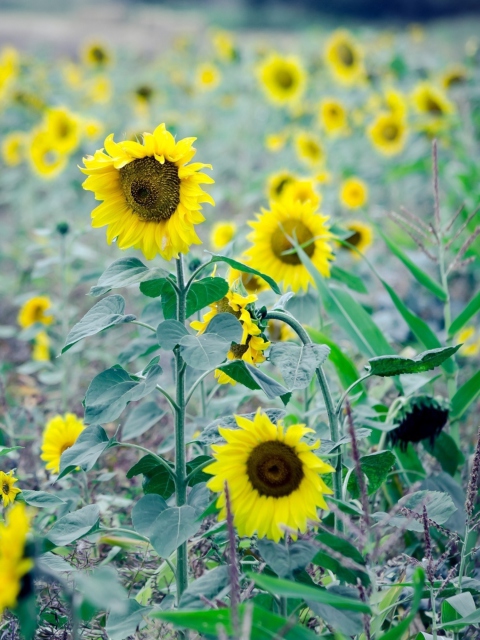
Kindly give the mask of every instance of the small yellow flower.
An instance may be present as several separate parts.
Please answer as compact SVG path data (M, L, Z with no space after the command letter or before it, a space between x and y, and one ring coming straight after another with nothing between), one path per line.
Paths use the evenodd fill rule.
M88 88L88 95L91 100L97 104L107 104L110 100L112 96L112 85L110 79L106 76L97 76L90 84Z
M325 52L325 60L336 80L344 84L352 84L361 81L364 77L365 73L363 63L363 50L350 33L345 30L337 30L331 36L326 43Z
M265 139L265 145L268 150L274 152L280 151L285 146L288 136L285 132L279 132L279 133L267 135Z
M65 108L58 108L49 109L46 116L46 131L49 136L53 148L61 153L71 153L79 146L80 140L80 133L81 131L79 118Z
M385 106L392 114L400 118L406 118L408 111L408 102L406 98L400 91L390 88L384 92Z
M284 191L288 184L290 184L296 180L296 178L291 172L287 171L280 171L280 172L270 175L268 180L267 187L267 193L269 200L278 200L284 195Z
M294 202L298 201L302 203L309 201L316 206L320 206L323 197L315 190L315 181L311 179L295 179L294 181L286 185L283 191L283 197Z
M18 131L13 131L5 136L2 142L2 158L7 166L16 166L20 164L24 158L26 138L25 133Z
M368 133L372 143L378 151L385 155L395 155L401 152L405 145L407 133L406 125L404 119L392 113L385 113L379 114L369 129Z
M70 88L74 89L78 89L82 86L83 82L83 77L82 70L80 66L71 62L66 62L63 66L62 70L65 81Z
M48 421L43 434L41 459L46 462L46 469L57 475L60 470L60 461L62 453L69 448L74 445L78 437L85 427L82 420L72 413L66 413L64 416L58 415Z
M298 133L295 139L295 146L299 159L311 166L315 166L325 161L325 151L318 138L314 135L307 132Z
M476 355L480 352L480 338L477 334L476 328L473 326L467 326L458 333L457 340L458 343L462 343L462 347L460 348L459 353L465 357L472 357Z
M90 139L95 140L99 138L103 134L104 130L104 126L99 120L90 119L83 122L83 131L86 137Z
M214 250L219 250L226 246L234 237L237 230L237 225L232 222L218 222L213 226L210 238L211 244Z
M210 63L206 63L199 66L197 70L197 84L200 89L204 91L209 91L215 89L219 84L221 80L221 76L220 72L216 66Z
M108 47L104 43L96 41L85 44L82 50L81 56L84 63L89 66L97 68L102 68L110 64L112 60L112 54Z
M347 208L354 209L364 206L368 199L368 187L363 181L355 177L351 177L344 181L340 189L340 200Z
M212 43L215 49L217 55L222 61L229 62L235 59L237 55L233 35L227 31L221 30L216 30L212 35Z
M19 480L13 476L13 470L8 473L4 473L3 471L0 471L0 494L2 498L3 504L4 509L15 501L16 495L22 491L14 486L13 485Z
M412 41L418 44L424 41L425 37L425 32L423 28L420 24L416 23L411 23L408 28L409 34Z
M260 82L268 99L273 103L279 105L291 105L300 99L305 89L307 75L300 60L293 56L284 57L277 54L273 53L261 64L258 70Z
M39 362L46 361L50 361L50 340L48 335L45 331L41 331L35 336L34 343L32 354L32 359Z
M0 524L0 617L6 608L14 608L22 587L22 578L29 572L33 565L32 559L25 558L25 545L30 526L30 520L24 503L17 503L6 513L5 522Z
M346 228L351 234L344 239L344 240L357 249L360 253L364 253L373 242L373 231L370 225L367 224L358 220L350 220L345 225ZM355 251L341 244L341 248L346 249L351 252L355 259L360 259L360 255Z
M456 64L450 66L446 69L442 75L441 80L442 85L445 90L451 89L466 82L468 78L468 74L467 70L465 66L460 64Z
M452 102L448 99L445 93L438 87L429 82L420 82L413 91L412 98L415 107L419 113L437 118L455 113L455 107Z
M347 132L347 112L343 104L338 100L331 98L326 98L320 103L319 116L320 124L329 135L338 135Z
M17 320L20 326L25 329L37 323L48 325L52 323L54 318L51 314L47 314L46 311L51 308L51 300L46 296L35 296L25 302L20 310Z
M55 145L50 134L43 130L37 130L34 134L31 140L29 149L30 153L30 159L33 170L41 177L47 180L55 178L63 171L67 164L67 156L58 150Z

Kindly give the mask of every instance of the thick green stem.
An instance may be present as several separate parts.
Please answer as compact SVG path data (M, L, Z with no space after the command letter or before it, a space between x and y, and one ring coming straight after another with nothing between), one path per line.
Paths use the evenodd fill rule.
M176 401L175 428L175 460L176 482L176 503L178 507L185 505L187 493L187 478L185 432L185 409L186 405L185 390L185 372L186 368L178 345L175 350ZM186 318L186 296L187 292L185 284L183 260L182 255L176 260L177 270L177 309L176 318L178 322L185 324ZM177 571L176 575L177 593L177 603L188 585L188 557L187 544L183 543L177 550Z

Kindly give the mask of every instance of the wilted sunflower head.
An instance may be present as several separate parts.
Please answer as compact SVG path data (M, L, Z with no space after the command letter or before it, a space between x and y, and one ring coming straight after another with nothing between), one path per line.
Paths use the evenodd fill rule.
M305 90L306 82L306 73L300 60L292 56L284 57L277 54L273 53L259 66L259 78L267 98L272 102L281 105L291 104L299 100Z
M444 398L425 395L420 395L407 398L401 398L397 400L396 406L390 416L392 421L399 426L388 433L389 438L394 446L398 446L405 451L409 442L417 443L423 440L429 440L432 445L447 423L450 409L449 403Z

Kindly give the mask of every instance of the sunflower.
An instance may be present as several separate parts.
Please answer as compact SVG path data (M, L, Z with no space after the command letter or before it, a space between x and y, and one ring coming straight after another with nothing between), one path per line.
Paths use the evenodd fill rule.
M319 120L320 124L329 135L338 135L347 132L347 112L343 104L338 100L331 98L326 98L320 103L319 114Z
M293 182L297 179L291 172L287 171L281 171L271 175L268 180L267 187L267 194L270 200L276 200L280 198L284 195L284 190L287 186L289 184Z
M206 63L199 66L197 70L197 86L203 91L209 91L215 89L219 84L221 80L221 76L220 72L216 66L210 63Z
M50 137L51 143L54 149L61 153L71 153L79 146L81 129L79 117L77 117L67 109L62 107L49 109L46 116L46 130Z
M408 398L403 397L397 398L389 413L393 423L399 425L388 433L388 437L394 446L398 445L405 452L409 442L416 443L428 439L432 445L448 422L450 407L449 402L442 398L425 395L421 395Z
M294 243L299 244L321 274L327 278L330 274L329 261L333 260L332 248L328 241L334 238L326 224L329 218L318 213L315 204L310 201L303 202L284 199L270 204L271 210L263 210L256 221L249 223L253 230L247 237L253 245L245 253L249 257L251 266L260 270L296 292L300 289L306 290L312 278L295 249Z
M228 274L227 279L230 286L240 279L247 293L253 294L257 294L264 290L268 289L268 285L263 279L256 275L251 273L240 271L230 267ZM242 256L241 261L248 266L249 260L246 256Z
M45 331L41 331L35 336L34 343L32 353L32 360L41 362L50 360L50 340L48 335Z
M295 145L298 157L301 160L308 165L315 166L321 163L325 160L325 152L318 138L314 135L307 132L303 132L296 135L295 140Z
M234 40L232 34L223 30L216 30L212 35L212 43L218 57L225 62L231 62L237 57L237 53Z
M316 190L314 180L310 179L295 179L294 181L286 185L283 192L283 197L295 201L300 201L301 203L309 201L318 207L321 203L322 197Z
M25 329L37 323L48 325L52 323L54 318L51 314L44 313L51 308L51 300L46 296L36 296L26 301L21 308L17 318L17 320L20 326Z
M269 151L273 152L277 152L284 148L288 138L288 134L285 132L278 132L280 133L268 134L265 138L265 146Z
M21 490L13 486L18 480L18 479L13 476L13 470L8 473L4 473L3 471L0 471L0 495L2 499L4 508L8 507L12 503L14 502L17 494L21 492Z
M49 420L46 425L43 435L41 459L46 462L46 469L55 474L59 474L61 456L63 452L75 444L78 437L85 427L82 420L72 413L66 413L64 416L58 415Z
M405 144L407 133L406 125L404 119L393 113L381 112L370 127L368 131L372 144L384 155L395 155L399 153L403 150Z
M384 91L384 99L386 108L394 115L400 118L406 118L408 111L408 102L406 98L400 91L390 88Z
M455 112L455 107L452 102L448 99L445 93L438 87L429 82L419 82L412 94L412 100L417 111L422 114L436 118L440 118L444 116L450 115Z
M214 203L213 198L202 190L200 183L214 183L213 179L198 171L208 165L200 163L187 164L197 151L191 146L196 138L185 138L177 143L162 123L152 134L144 133L143 143L130 141L115 143L112 134L105 139L105 152L100 150L84 159L85 167L82 171L89 176L83 184L84 188L94 192L96 199L105 200L92 211L92 226L97 227L107 226L107 240L109 244L116 238L118 246L122 249L133 247L141 250L147 259L153 259L158 253L167 261L181 253L187 253L191 244L202 244L193 227L205 219L200 211L202 202Z
M107 46L103 43L95 41L86 44L82 49L81 56L84 63L89 66L98 68L102 68L110 64L112 60L112 55Z
M140 85L135 88L134 93L136 100L142 103L150 103L155 94L155 89L150 85L145 83Z
M350 234L343 239L362 253L373 243L373 230L369 225L357 220L351 220L346 223L345 227ZM340 245L345 249L349 249L356 258L360 257L357 252L344 245Z
M213 226L210 237L211 244L214 250L219 250L226 246L230 242L231 242L235 235L237 230L237 225L233 222L218 222Z
M306 73L300 60L293 56L283 57L273 52L261 65L259 69L259 77L263 88L268 99L273 103L280 105L290 105L300 99L305 89L306 83Z
M354 209L364 206L368 199L368 187L363 181L355 177L350 177L341 184L340 191L340 200L347 208Z
M0 523L0 586L0 617L6 608L13 608L17 604L17 600L22 588L22 578L29 572L33 565L32 560L25 557L25 549L27 537L30 527L30 520L24 503L17 503L6 514L5 523Z
M363 63L363 51L359 45L348 31L344 30L337 30L331 35L326 44L325 49L325 60L335 78L340 82L344 84L353 84L364 78L365 73Z
M304 533L310 521L318 522L317 508L328 509L324 496L333 493L319 475L334 472L333 468L312 453L319 445L319 440L311 446L302 441L303 436L314 431L301 424L292 425L285 429L281 421L274 425L267 415L258 410L252 422L241 415L235 417L239 429L219 428L219 432L227 444L212 445L215 461L203 470L214 477L206 483L210 491L221 493L216 504L220 508L219 519L226 517L225 483L228 487L234 522L240 536L253 536L256 532L259 538L267 537L277 542L285 536L285 530Z
M472 357L477 355L480 351L480 338L477 334L476 328L473 326L467 326L458 333L457 338L457 342L463 344L459 351L460 354L465 357Z
M33 170L40 176L45 179L52 179L56 177L63 171L67 164L67 156L59 151L55 146L52 136L47 132L42 129L36 131L31 139L29 151L30 151L30 159Z
M441 83L444 89L447 90L451 89L466 82L468 78L468 74L467 70L465 66L460 64L456 64L448 67L442 75L441 79Z
M5 136L3 140L1 149L2 153L2 158L7 166L17 166L23 161L26 138L25 133L18 131L13 131Z

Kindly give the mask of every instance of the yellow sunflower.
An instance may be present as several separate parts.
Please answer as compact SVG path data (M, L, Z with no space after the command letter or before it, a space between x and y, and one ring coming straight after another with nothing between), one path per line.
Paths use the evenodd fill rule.
M326 223L329 218L318 213L316 205L310 201L303 202L284 199L270 204L271 210L262 210L262 214L257 215L257 220L249 223L253 230L246 238L253 244L245 253L249 257L251 266L274 278L277 282L282 283L285 288L289 287L295 292L301 289L306 290L312 279L295 249L295 243L299 244L321 274L329 278L330 272L329 262L334 258L330 241L334 238Z
M2 158L7 166L16 166L20 164L24 158L26 138L25 133L18 131L13 131L5 136L2 142Z
M357 82L363 78L365 74L363 62L363 52L360 46L349 32L345 30L337 30L331 35L326 44L325 49L325 60L335 78L340 82L344 84L352 84Z
M395 89L390 88L384 91L384 96L385 106L391 113L400 118L406 118L408 111L408 102L405 96L399 91Z
M54 318L50 313L46 313L51 307L51 300L46 296L35 296L24 303L20 310L17 320L20 326L25 329L37 323L48 325L52 323Z
M444 72L441 77L441 82L444 89L447 90L451 89L466 82L468 78L468 74L467 70L465 66L460 64L456 64L448 67Z
M455 106L441 89L430 82L425 81L418 83L412 94L412 100L417 111L422 114L437 118L453 114L455 111Z
M82 59L85 64L92 67L101 68L109 65L112 61L112 54L108 47L103 42L94 41L86 44L83 48L81 54Z
M214 183L213 179L198 171L208 165L200 163L187 164L197 152L192 146L195 138L186 138L177 142L161 123L152 134L144 133L143 143L131 141L113 142L113 134L105 139L105 153L102 149L84 159L85 167L82 171L89 176L83 184L84 188L94 192L96 199L105 201L92 211L92 226L97 227L107 226L107 240L109 244L116 238L120 249L133 247L141 250L147 259L153 259L158 253L167 260L187 252L191 244L201 244L193 226L205 220L201 212L201 202L207 202L214 205L213 198L201 189L201 183Z
M368 131L369 136L372 143L376 149L385 155L395 155L401 152L405 145L407 134L407 128L404 119L395 114L384 112L379 114L371 126Z
M347 222L344 226L351 234L345 238L345 241L352 245L362 253L373 243L373 231L371 226L363 222L356 220L352 220ZM355 251L343 245L342 248L349 250L355 258L361 259L360 258L359 254Z
M46 131L40 129L35 132L30 142L30 160L33 170L41 177L48 180L56 177L64 170L67 165L67 156L59 151L55 146L52 136Z
M13 470L8 473L4 473L3 471L0 471L0 495L2 499L4 508L8 507L12 503L14 502L17 494L21 492L21 490L13 486L19 480L13 476Z
M48 335L45 331L41 331L35 336L34 343L32 353L32 359L39 362L46 361L50 361L50 340Z
M477 334L476 328L473 326L467 326L458 333L457 338L457 342L463 344L459 351L460 354L465 357L472 357L477 355L480 351L480 338Z
M80 142L81 127L79 118L72 113L68 109L61 107L49 109L46 116L46 130L50 137L51 143L54 149L61 153L71 153L79 146Z
M217 55L222 61L227 62L234 60L237 56L233 35L229 32L222 30L216 30L212 35L212 43Z
M0 523L0 617L6 608L14 608L22 587L22 578L29 572L33 565L33 561L25 556L25 546L30 527L30 520L24 503L17 503L7 512L4 523Z
M227 483L234 523L239 535L251 537L256 533L260 539L266 537L277 542L284 537L286 528L291 534L306 532L309 521L318 522L317 508L328 509L324 496L333 493L320 476L334 471L333 467L323 461L312 452L320 443L309 445L302 441L303 436L314 431L298 423L285 429L281 421L275 426L266 415L259 410L252 421L236 415L237 429L218 428L226 444L212 445L215 461L203 470L214 477L207 482L208 489L221 494L216 503L220 510L219 519L224 519L226 515L225 488Z
M290 105L300 99L305 89L307 76L303 66L300 60L293 56L283 57L273 52L259 67L259 77L263 88L268 99L273 103L280 105Z
M199 66L197 70L196 82L198 87L203 91L209 91L215 89L219 84L221 80L221 76L220 72L216 66L210 63L206 63Z
M311 201L315 206L319 207L322 199L322 195L318 193L315 188L315 182L311 179L295 179L294 181L286 185L283 191L283 197L289 200L304 202Z
M265 138L265 145L268 150L272 152L277 152L284 148L288 138L288 134L285 132L278 132L280 133L268 134Z
M295 136L295 145L297 154L299 159L308 165L315 166L321 163L325 160L325 151L318 137L307 132L301 132Z
M267 194L270 200L276 200L280 198L284 195L284 191L288 184L292 183L297 179L291 172L287 171L281 171L271 175L268 180L267 187Z
M100 121L93 119L89 119L83 122L83 131L84 135L90 139L94 140L99 138L103 133L104 127Z
M342 183L340 190L340 201L348 208L353 209L361 207L365 205L368 199L368 187L363 181L355 177L350 177Z
M72 413L66 413L64 416L58 415L48 421L43 434L41 459L46 462L46 469L55 474L59 474L61 456L63 452L75 444L78 437L85 427L82 420Z
M237 230L237 225L233 222L227 222L223 221L215 224L212 229L210 237L211 244L214 250L220 250L233 240Z
M328 134L333 136L345 133L347 130L347 112L343 104L338 100L331 98L326 98L320 103L319 114L319 120L320 124Z

